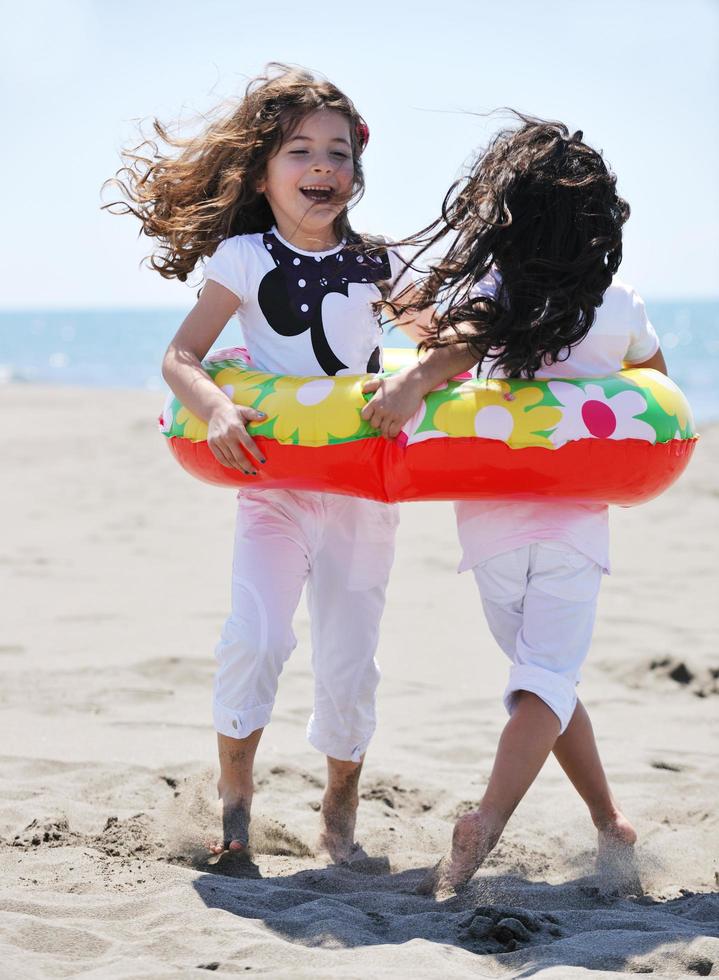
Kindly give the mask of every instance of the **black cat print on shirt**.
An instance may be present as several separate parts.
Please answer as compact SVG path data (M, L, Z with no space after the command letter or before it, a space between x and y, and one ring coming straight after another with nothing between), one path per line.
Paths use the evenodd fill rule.
M374 283L392 278L388 254L384 249L372 255L364 254L353 248L344 247L338 251L324 256L303 255L293 251L277 238L273 232L263 234L263 244L275 262L275 267L262 278L258 292L258 302L267 322L276 333L285 337L297 336L309 330L313 351L322 370L328 375L334 375L347 367L336 355L328 342L322 320L322 303L327 294L336 293L348 297L350 283ZM380 348L376 347L369 359L366 371L375 373L381 369Z

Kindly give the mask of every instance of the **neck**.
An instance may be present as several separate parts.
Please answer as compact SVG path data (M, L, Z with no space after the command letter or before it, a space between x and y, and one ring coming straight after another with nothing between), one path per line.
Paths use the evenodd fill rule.
M277 219L275 223L277 230L282 238L291 245L304 251L314 251L319 252L331 250L338 245L339 241L332 225L322 229L307 231Z

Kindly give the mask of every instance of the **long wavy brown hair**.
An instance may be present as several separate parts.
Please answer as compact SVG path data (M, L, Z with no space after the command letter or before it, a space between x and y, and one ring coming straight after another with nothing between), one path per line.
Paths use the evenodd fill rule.
M616 176L609 170L600 153L584 143L581 130L571 135L565 124L516 114L521 126L500 131L476 159L468 175L454 184L445 197L441 217L406 242L419 247L418 256L433 250L449 236L451 242L419 287L417 298L403 310L419 311L436 304L436 333L422 345L431 348L467 341L480 362L490 357L493 372L532 378L539 368L564 359L586 335L622 258L622 227L630 213L629 205L616 192ZM495 296L482 296L477 284L494 268L500 273L501 283Z
M166 278L186 280L201 258L212 255L221 241L234 235L268 231L275 222L267 199L256 188L269 160L309 114L324 108L346 115L351 133L354 174L351 196L333 224L338 240L355 238L349 225L348 210L364 192L364 178L360 158L367 127L351 101L335 85L305 70L272 62L263 74L251 80L240 103L224 104L212 114L210 122L195 136L174 135L157 119L153 119L154 139L144 139L138 146L122 151L123 167L103 187L119 190L122 199L109 202L102 207L115 214L132 214L141 221L141 232L158 242L148 259L150 266Z

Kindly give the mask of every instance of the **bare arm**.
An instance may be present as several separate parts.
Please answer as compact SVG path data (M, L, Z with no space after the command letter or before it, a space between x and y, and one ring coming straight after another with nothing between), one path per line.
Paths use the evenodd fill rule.
M432 328L431 323L434 311L432 307L418 312L409 311L398 317L394 316L390 306L385 307L390 312L392 325L398 327L413 341L418 344L428 337ZM415 286L409 286L393 302L400 304L408 304L414 301L418 295Z
M386 378L372 378L363 385L363 393L375 392L373 397L362 410L362 417L389 439L398 436L403 424L416 413L424 396L439 384L473 367L477 362L477 358L468 348L466 344L460 343L441 348L434 348L422 354L416 364Z
M246 424L264 418L263 414L251 408L235 405L225 393L215 385L200 363L238 306L238 298L229 290L215 282L207 281L195 306L185 319L170 344L163 359L162 372L165 380L179 400L191 411L208 423L208 444L215 457L224 465L249 473L255 473L255 464L248 459L242 449L259 461L264 462L261 452L246 431Z
M416 413L425 395L444 381L466 371L477 363L477 358L469 352L466 344L457 344L444 348L434 348L421 354L417 363L386 378L372 378L363 384L363 394L373 393L373 397L361 412L362 418L388 438L393 438L398 435L403 424ZM410 311L394 319L394 323L418 345L436 332L433 322L434 307L429 307L418 312ZM395 301L407 305L417 298L416 287L410 285Z

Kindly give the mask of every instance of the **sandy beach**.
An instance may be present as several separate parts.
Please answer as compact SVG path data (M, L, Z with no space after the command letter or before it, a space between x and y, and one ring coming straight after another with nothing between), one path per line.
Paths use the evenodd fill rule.
M163 398L148 393L7 385L0 390L6 425L0 503L0 587L4 606L0 643L0 976L11 978L150 978L223 975L311 978L587 977L719 976L719 653L716 600L719 484L719 427L706 429L688 471L671 490L653 503L612 513L613 573L603 584L595 640L581 688L615 792L639 833L638 862L645 894L624 896L593 872L595 836L583 805L551 759L467 893L441 902L412 893L424 872L447 848L453 819L479 801L505 715L500 701L507 668L484 623L472 576L456 576L458 552L451 504L405 504L380 648L379 728L368 755L361 787L358 836L370 858L351 867L329 867L315 852L325 762L304 739L312 692L308 619L303 607L296 622L299 645L282 678L275 714L259 748L253 828L254 876L237 878L228 867L207 866L204 842L217 831L216 753L210 706L214 643L228 607L234 494L196 482L178 468L153 426ZM493 921L483 934L481 915Z

